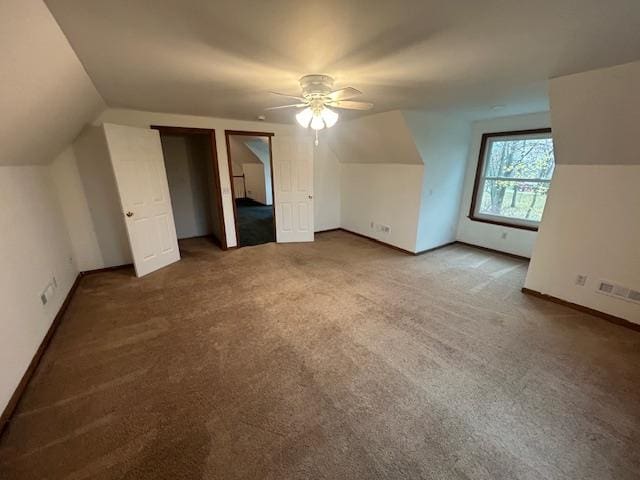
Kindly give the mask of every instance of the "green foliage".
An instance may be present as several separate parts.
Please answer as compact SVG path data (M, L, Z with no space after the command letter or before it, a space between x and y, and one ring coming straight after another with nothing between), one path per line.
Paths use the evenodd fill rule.
M480 212L488 214L538 221L540 220L555 163L554 160L553 143L550 138L533 138L512 140L505 139L489 142L486 163L484 188L482 194Z

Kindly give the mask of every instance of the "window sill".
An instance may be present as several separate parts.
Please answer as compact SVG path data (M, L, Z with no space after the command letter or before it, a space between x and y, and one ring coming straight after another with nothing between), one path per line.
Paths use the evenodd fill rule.
M511 223L507 221L502 221L496 220L477 217L469 215L467 218L472 221L484 223L506 227L519 229L537 232L539 227L535 226L524 225L515 223Z

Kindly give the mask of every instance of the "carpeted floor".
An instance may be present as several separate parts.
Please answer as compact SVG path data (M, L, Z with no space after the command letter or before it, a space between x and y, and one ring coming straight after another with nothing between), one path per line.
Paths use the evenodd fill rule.
M264 205L247 198L238 198L236 201L236 208L238 225L239 241L239 246L253 246L275 241L274 223L273 214L273 207Z
M456 245L415 258L340 231L318 235L314 244L270 244L222 252L200 238L181 242L183 261L138 280L128 270L85 276L13 419L0 442L0 479L321 479L640 479L640 334L573 310L519 293L527 266L522 261Z

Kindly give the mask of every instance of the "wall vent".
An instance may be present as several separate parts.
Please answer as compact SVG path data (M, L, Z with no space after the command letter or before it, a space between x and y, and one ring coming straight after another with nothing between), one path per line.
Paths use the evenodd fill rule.
M610 295L612 294L614 289L614 285L610 283L606 282L600 282L598 289L599 292L602 293Z
M636 303L640 303L640 291L634 290L624 286L616 284L612 282L601 280L598 285L597 292L606 295L624 300L630 301Z
M628 295L628 299L632 301L640 303L640 291L632 290L630 290Z

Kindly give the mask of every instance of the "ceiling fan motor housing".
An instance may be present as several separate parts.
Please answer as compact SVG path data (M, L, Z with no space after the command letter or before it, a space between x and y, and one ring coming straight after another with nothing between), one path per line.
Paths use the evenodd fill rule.
M311 100L321 98L327 96L333 90L334 79L327 75L311 74L313 75L306 75L300 78L299 82L302 89L302 95L304 99Z

